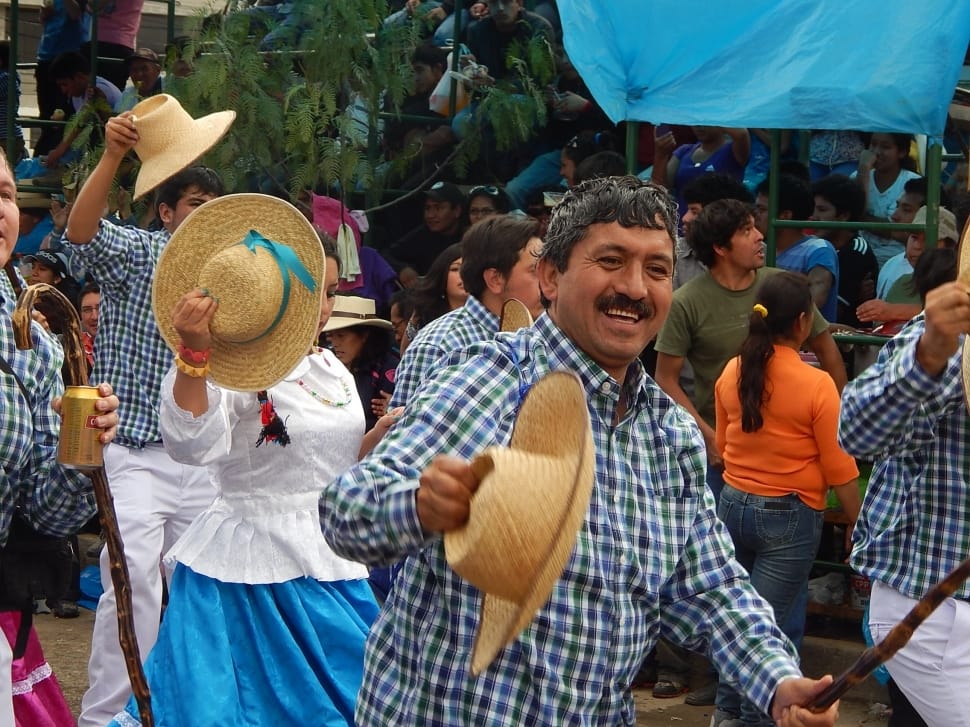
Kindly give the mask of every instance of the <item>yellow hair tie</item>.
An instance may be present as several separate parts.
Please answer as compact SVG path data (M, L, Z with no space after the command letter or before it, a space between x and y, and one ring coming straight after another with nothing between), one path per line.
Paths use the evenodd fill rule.
M186 375L193 378L203 378L209 373L209 364L208 360L203 366L194 365L183 360L179 355L174 358L175 366L177 370Z
M767 308L763 305L759 303L754 305L752 311L761 314L762 318L766 318L768 314Z

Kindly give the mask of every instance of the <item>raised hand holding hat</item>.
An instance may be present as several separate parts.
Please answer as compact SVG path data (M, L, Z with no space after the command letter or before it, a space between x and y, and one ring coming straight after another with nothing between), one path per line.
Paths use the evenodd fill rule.
M308 352L316 337L322 299L325 259L319 236L300 211L282 199L260 194L236 194L213 199L191 213L173 235L160 256L153 285L153 310L160 332L174 352L180 340L173 321L175 307L187 292L200 287L219 304L210 324L211 350L208 363L211 380L225 388L243 391L266 390L286 376Z
M232 110L218 112L194 119L183 109L178 100L167 94L159 94L145 99L136 105L128 116L137 131L137 140L134 144L134 150L141 162L135 185L134 198L140 198L168 179L189 166L211 148L226 134L236 115Z

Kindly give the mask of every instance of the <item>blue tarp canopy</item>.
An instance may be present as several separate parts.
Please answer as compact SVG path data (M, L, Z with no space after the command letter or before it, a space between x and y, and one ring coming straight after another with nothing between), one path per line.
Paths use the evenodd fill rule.
M970 0L697 0L559 0L566 50L599 104L615 123L624 120L662 123L805 129L848 129L941 135L970 36Z

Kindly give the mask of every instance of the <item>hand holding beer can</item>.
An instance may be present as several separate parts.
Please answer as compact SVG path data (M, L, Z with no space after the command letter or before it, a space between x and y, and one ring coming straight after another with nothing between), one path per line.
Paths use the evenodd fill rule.
M57 461L64 467L74 469L93 469L103 466L103 445L100 439L103 430L97 426L98 413L95 402L100 398L98 387L88 386L67 386L61 401L62 420L57 455Z

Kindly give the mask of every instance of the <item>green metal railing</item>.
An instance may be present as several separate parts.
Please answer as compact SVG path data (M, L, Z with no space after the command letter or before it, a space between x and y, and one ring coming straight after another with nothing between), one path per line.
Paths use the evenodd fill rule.
M19 29L20 15L19 0L10 0L10 27L15 30L10 35L10 72L8 76L8 102L5 122L6 138L6 152L8 159L12 159L16 149L15 126L34 128L62 127L68 122L17 116L14 112L13 100L17 97L17 76L15 69L26 69L35 67L35 63L16 63L19 56ZM97 12L91 14L91 53L90 57L92 86L94 85L99 61L109 60L101 58L97 55ZM167 37L170 42L175 36L175 10L176 0L160 0L167 3L166 26ZM95 4L102 2L102 0L95 0Z

